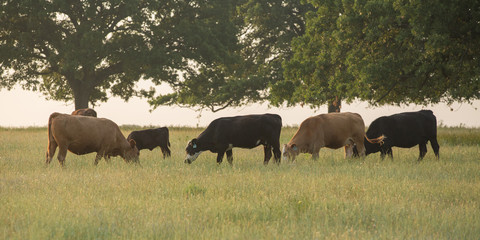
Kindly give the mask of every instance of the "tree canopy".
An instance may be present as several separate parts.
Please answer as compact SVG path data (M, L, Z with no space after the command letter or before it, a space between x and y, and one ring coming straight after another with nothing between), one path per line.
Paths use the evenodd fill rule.
M190 77L178 87L174 93L159 96L150 101L154 106L166 104L194 107L208 108L214 112L231 106L240 106L248 103L265 101L269 100L269 92L270 86L283 79L282 61L291 57L290 43L294 37L303 35L305 31L305 13L314 8L309 4L301 4L300 0L239 0L222 11L215 13L227 22L233 24L229 26L231 32L235 30L237 45L231 48L235 50L231 53L232 61L213 65L203 65L195 76Z
M75 1L47 1L27 0L23 1L7 0L0 5L0 66L2 79L1 86L9 89L18 83L25 89L42 91L48 98L67 101L74 100L76 109L87 107L89 103L95 104L99 101L107 101L107 91L126 100L133 96L140 95L141 91L135 88L135 83L142 78L150 79L155 83L167 82L176 88L183 81L179 76L183 74L187 79L197 71L199 66L207 66L227 62L236 45L236 32L232 31L228 22L219 15L232 1L217 0L179 1L116 0L104 1L91 0ZM152 92L142 94L151 96Z
M290 104L304 103L316 106L324 104L333 96L340 96L348 101L358 99L367 101L373 105L414 103L423 105L440 102L469 101L480 98L480 36L480 3L476 1L408 1L398 0L378 1L374 0L352 1L331 0L327 1L310 0L317 10L308 14L306 22L307 27L306 34L295 39L292 44L294 57L284 62L286 80L278 83L273 89L272 94L281 101L286 101Z
M1 87L9 89L18 84L25 89L42 91L51 100L74 101L77 109L106 100L109 94L128 100L132 96L144 96L154 108L161 105L177 105L216 111L232 106L238 106L253 102L266 101L275 106L305 104L315 107L334 101L363 99L373 105L471 101L480 98L480 2L471 0L440 1L402 0L192 0L185 1L121 0L49 1L45 0L3 0L0 6L0 55ZM153 89L138 89L135 84L141 79L147 79L158 85L167 82L174 92L169 93L157 92Z

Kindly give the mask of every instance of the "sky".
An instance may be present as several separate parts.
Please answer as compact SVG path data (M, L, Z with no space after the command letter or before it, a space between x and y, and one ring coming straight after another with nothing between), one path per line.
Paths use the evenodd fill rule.
M213 120L220 117L233 116L252 114L273 113L279 114L282 118L283 126L297 126L308 117L327 112L327 107L323 106L318 109L312 109L307 106L301 107L293 107L271 108L266 104L254 104L243 107L226 109L215 113L207 110L200 111L172 106L157 107L153 112L145 99L133 98L127 102L119 98L112 97L106 102L94 107L99 117L108 118L121 125L156 126L178 126L205 127ZM47 125L49 115L54 112L71 113L74 109L74 104L56 101L46 101L42 93L22 90L19 86L9 91L4 89L0 90L0 127L43 127ZM397 113L425 109L431 109L436 116L439 125L450 126L480 127L480 101L475 101L473 105L466 103L457 103L450 106L439 104L432 106L420 106L414 105L399 107L395 106L371 107L365 102L355 102L351 104L343 103L341 112L359 112L367 126L378 117L390 115Z

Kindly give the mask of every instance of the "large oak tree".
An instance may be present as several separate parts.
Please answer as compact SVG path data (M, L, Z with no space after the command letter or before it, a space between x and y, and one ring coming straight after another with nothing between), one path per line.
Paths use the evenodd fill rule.
M107 1L91 0L21 0L3 0L0 5L0 68L2 80L0 86L9 89L18 84L25 89L42 91L48 98L57 100L74 101L76 109L88 107L89 103L93 104L106 100L109 93L127 100L132 96L141 95L153 98L154 91L145 91L135 88L136 82L142 78L149 79L156 84L166 82L176 89L191 77L197 75L200 68L228 62L236 44L236 29L230 30L231 24L216 13L223 11L230 6L231 1L215 0L180 1L172 0L155 1L151 0L111 0Z
M225 20L220 24L232 23L236 26L229 26L232 33L236 33L236 39L228 39L238 45L231 45L230 50L235 50L229 55L230 60L220 64L216 63L212 65L201 65L196 74L190 77L172 93L156 97L150 103L156 106L165 104L170 105L178 105L193 107L207 108L214 112L233 106L239 106L249 103L266 101L270 100L270 87L277 82L284 80L282 63L285 59L289 59L292 54L290 44L293 38L303 35L305 31L305 13L314 8L309 4L301 4L301 0L237 0L215 13Z
M389 0L385 1L367 0L360 1L346 0L309 0L318 10L309 13L306 22L307 27L306 34L295 39L292 45L294 57L284 63L286 80L278 83L272 93L279 99L292 103L304 103L315 106L327 103L330 96L341 96L348 101L358 99L368 101L371 105L416 103L423 105L442 102L451 103L455 101L471 101L480 98L480 17L480 2L459 0L449 1L419 1Z

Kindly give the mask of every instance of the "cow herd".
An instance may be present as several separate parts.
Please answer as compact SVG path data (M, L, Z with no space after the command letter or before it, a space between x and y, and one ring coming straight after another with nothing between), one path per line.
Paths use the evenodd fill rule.
M333 149L344 148L346 158L353 157L363 157L369 154L379 152L382 159L387 155L393 158L392 147L409 148L419 145L420 154L418 160L422 160L427 151L426 143L429 141L438 160L439 155L439 146L437 140L437 127L436 118L431 110L423 110L416 112L406 112L378 118L371 123L366 133L364 121L358 113L334 113L322 114L308 118L301 123L297 131L288 143L283 145L283 151L280 150L280 136L282 125L282 118L276 114L261 114L219 118L211 122L202 133L187 143L185 163L191 164L203 151L209 151L217 154L217 163L221 163L226 153L228 163L233 164L233 147L251 149L263 144L264 150L264 164L268 164L269 160L274 157L276 163L280 163L281 155L286 160L294 161L297 155L301 153L310 153L313 159L318 159L320 149L324 147ZM96 152L95 166L102 157L108 162L111 156L120 156L127 162L139 163L139 151L143 149L151 150L160 146L164 158L170 156L169 130L165 127L131 132L126 139L117 124L106 118L97 118L97 113L92 109L78 109L71 114L51 113L48 122L48 146L46 156L46 164L50 163L58 146L59 152L57 158L63 167L67 151L80 155Z

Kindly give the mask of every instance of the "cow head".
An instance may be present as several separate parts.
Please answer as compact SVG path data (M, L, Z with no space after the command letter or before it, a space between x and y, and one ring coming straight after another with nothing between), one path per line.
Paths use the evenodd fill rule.
M285 162L287 160L294 161L296 157L299 153L299 149L296 144L284 144L282 154Z
M186 149L186 154L185 163L191 164L194 160L195 161L202 151L199 149L198 142L196 138L194 138L187 144Z
M384 143L384 141L386 138L386 136L382 135L381 136L376 138L370 139L365 135L364 145L365 147L365 154L367 155L373 153L375 153L381 151L381 148Z
M130 146L125 150L125 160L128 162L132 162L139 163L139 151L137 147L136 148L136 144L135 140L131 139L128 142Z

